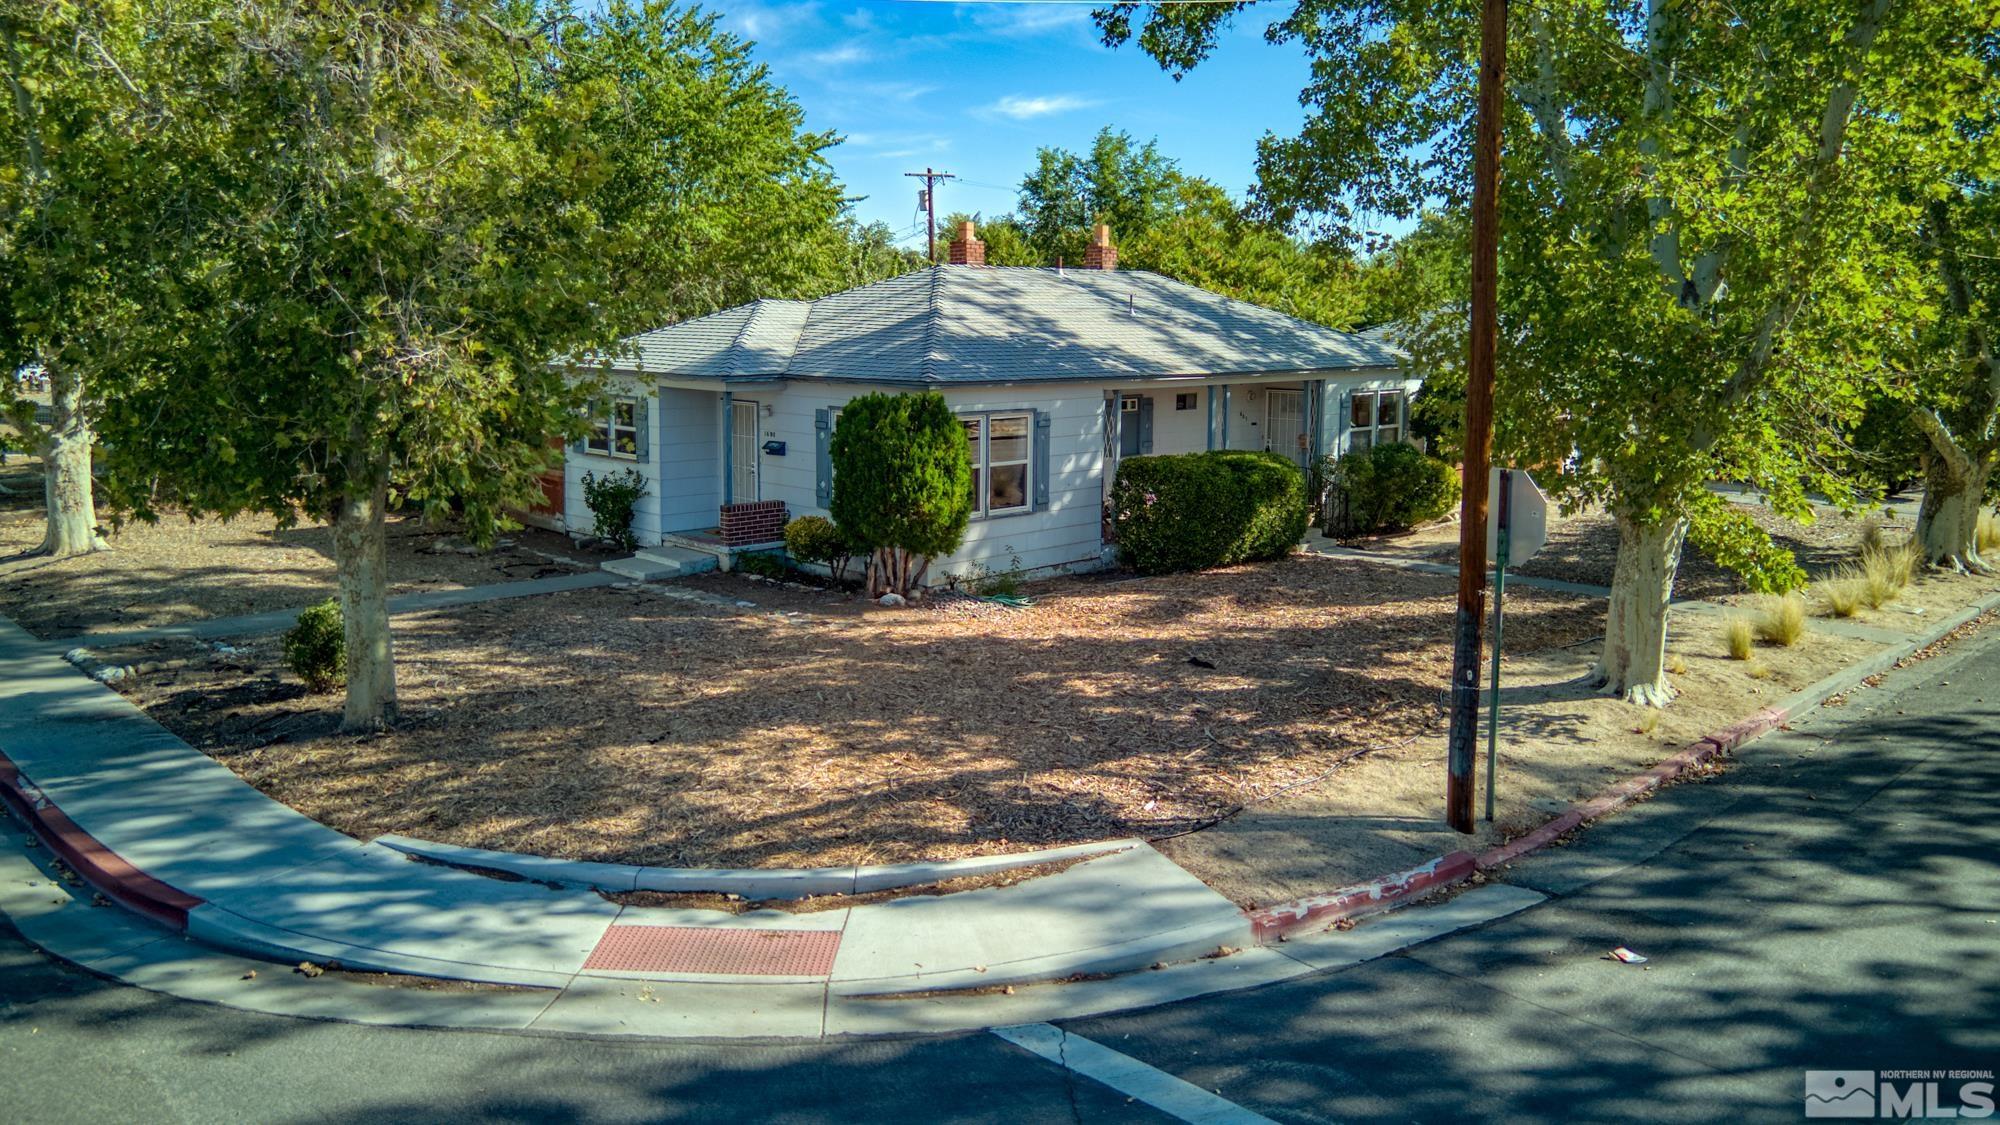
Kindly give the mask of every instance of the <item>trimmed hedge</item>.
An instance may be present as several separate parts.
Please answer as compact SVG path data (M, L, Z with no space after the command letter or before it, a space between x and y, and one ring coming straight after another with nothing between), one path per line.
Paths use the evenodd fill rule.
M1359 534L1405 529L1444 516L1459 500L1459 475L1455 468L1404 442L1389 442L1364 450L1347 453L1334 462L1329 483L1344 493L1348 533Z
M1282 557L1293 550L1305 532L1310 518L1304 475L1292 461L1272 452L1210 451L1189 454L1130 457L1120 462L1113 490L1113 508L1121 558L1142 573L1155 574L1202 569L1250 560Z

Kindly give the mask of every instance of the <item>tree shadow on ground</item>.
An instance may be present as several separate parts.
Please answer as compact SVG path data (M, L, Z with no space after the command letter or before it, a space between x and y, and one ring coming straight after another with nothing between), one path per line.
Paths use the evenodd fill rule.
M356 836L388 831L582 858L681 866L773 866L813 854L869 859L1178 831L1287 782L1324 772L1359 748L1435 727L1448 658L1450 598L1431 581L1328 560L1295 560L1149 584L1060 588L1029 613L933 628L920 611L814 621L723 613L634 591L596 590L419 616L398 623L404 716L397 732L369 739L326 737L317 721L273 728L279 717L336 710L339 700L268 699L183 713L164 702L244 675L188 668L185 682L151 684L149 710L270 794ZM1538 593L1518 601L1507 634L1513 652L1593 635L1602 617L1593 600ZM1191 600L1179 586L1210 591Z

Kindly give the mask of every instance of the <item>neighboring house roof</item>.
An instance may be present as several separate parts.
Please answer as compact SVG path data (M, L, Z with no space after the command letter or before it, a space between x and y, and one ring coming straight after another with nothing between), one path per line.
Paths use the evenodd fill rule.
M964 266L935 266L812 301L761 300L628 338L615 366L622 370L670 376L807 378L921 385L1296 372L1394 367L1399 356L1395 348L1143 271Z
M1371 327L1359 330L1354 334L1358 337L1386 348L1389 352L1399 359L1407 357L1407 353L1397 339L1400 334L1399 327L1395 322L1386 322Z

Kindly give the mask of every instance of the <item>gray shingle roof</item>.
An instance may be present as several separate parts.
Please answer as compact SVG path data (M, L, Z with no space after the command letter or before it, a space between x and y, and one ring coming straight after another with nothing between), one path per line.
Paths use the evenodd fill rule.
M1318 371L1396 366L1397 351L1386 343L1347 334L1147 272L938 265L812 301L761 300L628 338L618 368L657 375L812 378L904 384L980 383Z

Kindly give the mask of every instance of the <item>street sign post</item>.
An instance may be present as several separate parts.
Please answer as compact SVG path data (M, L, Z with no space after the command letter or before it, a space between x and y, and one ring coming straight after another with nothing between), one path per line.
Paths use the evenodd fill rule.
M1526 471L1495 468L1490 473L1488 495L1488 560L1494 564L1493 648L1488 723L1488 749L1485 785L1485 819L1490 823L1494 818L1503 608L1506 569L1512 561L1525 561L1539 551L1546 541L1547 500Z

